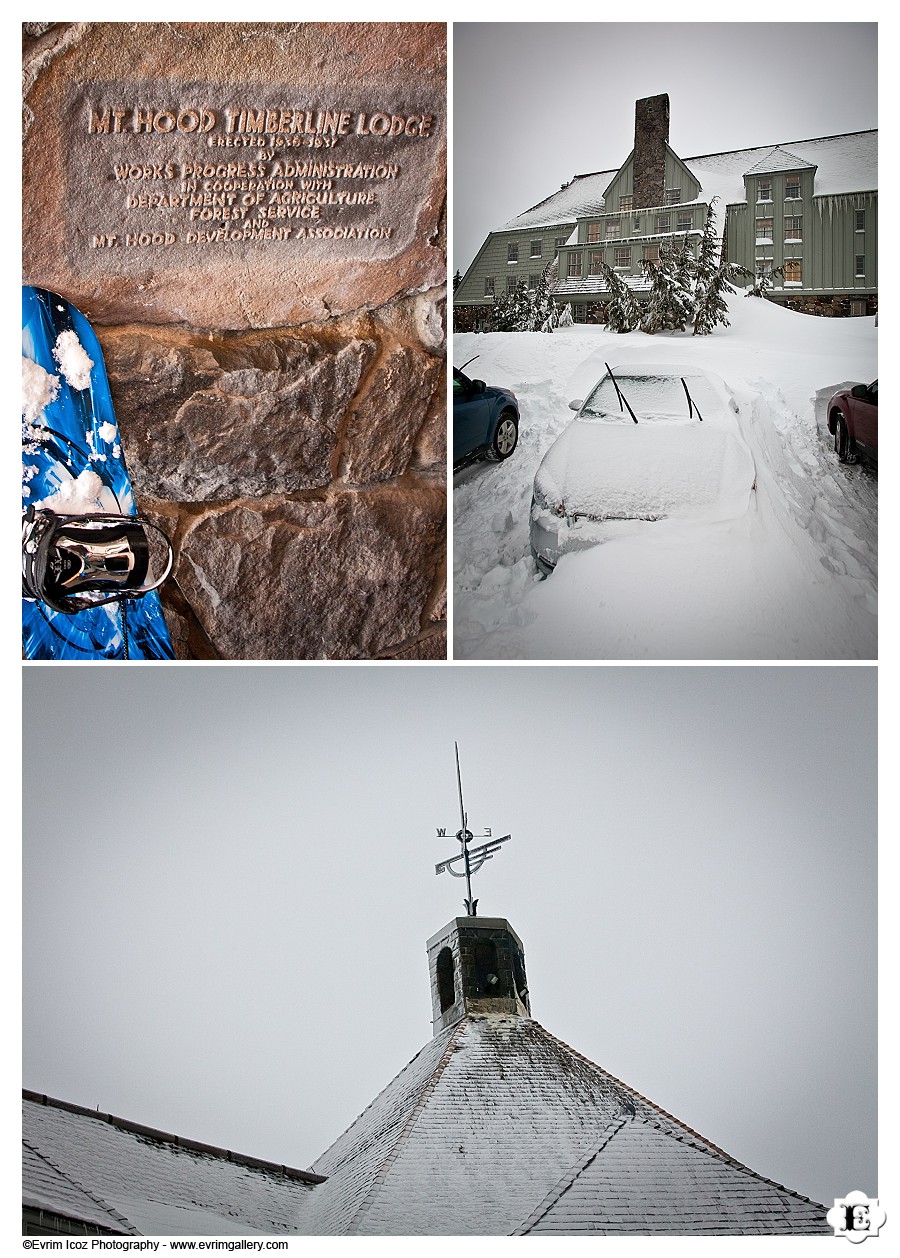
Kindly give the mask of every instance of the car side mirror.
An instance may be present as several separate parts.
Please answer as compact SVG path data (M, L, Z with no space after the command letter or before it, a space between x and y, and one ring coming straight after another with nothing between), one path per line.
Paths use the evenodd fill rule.
M473 393L482 393L486 390L486 385L484 381L479 379L475 379L471 381Z
M869 391L867 386L863 385L856 385L851 390L851 396L855 398L865 399Z
M576 399L569 402L568 407L574 411L580 411L583 405L583 399Z

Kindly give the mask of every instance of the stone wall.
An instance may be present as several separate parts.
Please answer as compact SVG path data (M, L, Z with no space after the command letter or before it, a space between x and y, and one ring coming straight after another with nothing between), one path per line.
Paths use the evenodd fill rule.
M769 294L769 300L793 310L808 314L827 317L851 317L852 302L866 302L866 315L876 315L878 306L877 296L865 293L858 295L850 294L785 296L781 293Z
M30 23L24 31L24 281L66 295L93 321L103 348L123 444L140 508L167 529L178 557L163 599L179 659L433 659L446 657L446 466L445 29L442 24L114 23Z

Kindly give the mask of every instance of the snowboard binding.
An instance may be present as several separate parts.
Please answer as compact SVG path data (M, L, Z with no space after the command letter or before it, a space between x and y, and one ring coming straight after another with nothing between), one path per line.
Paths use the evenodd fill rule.
M161 529L142 516L105 514L67 515L31 506L23 518L23 594L25 598L40 601L59 612L70 614L108 603L139 599L162 585L172 570L174 555L170 541Z

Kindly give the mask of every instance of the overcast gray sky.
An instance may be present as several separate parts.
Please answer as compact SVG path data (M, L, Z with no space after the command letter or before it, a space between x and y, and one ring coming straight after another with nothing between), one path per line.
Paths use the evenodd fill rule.
M762 1174L829 1204L854 1187L875 1195L875 668L265 667L156 669L27 667L24 674L24 1084L32 1089L205 1141L301 1167L309 1165L431 1036L425 941L461 910L462 882L434 874L434 864L459 848L434 830L459 825L452 740L459 739L469 823L514 836L474 880L482 915L507 916L524 941L535 1018L553 1033Z
M551 194L576 174L618 168L633 146L635 100L666 92L670 99L670 145L682 158L877 127L877 27L875 23L722 23L453 23L453 269L464 273L488 233Z

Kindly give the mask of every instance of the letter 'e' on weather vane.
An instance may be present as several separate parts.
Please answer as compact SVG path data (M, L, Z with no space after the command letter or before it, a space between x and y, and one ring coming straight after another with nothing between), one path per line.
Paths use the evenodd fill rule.
M512 836L493 837L490 828L486 827L482 835L474 835L469 829L464 805L459 761L458 744L454 742L460 811L461 828L455 835L461 846L459 853L435 865L436 876L446 871L453 876L466 879L466 897L464 903L468 917L476 915L478 901L472 898L471 878L496 852L501 844L509 840ZM474 838L489 840L477 847L469 847ZM446 828L437 828L437 837L446 837Z

